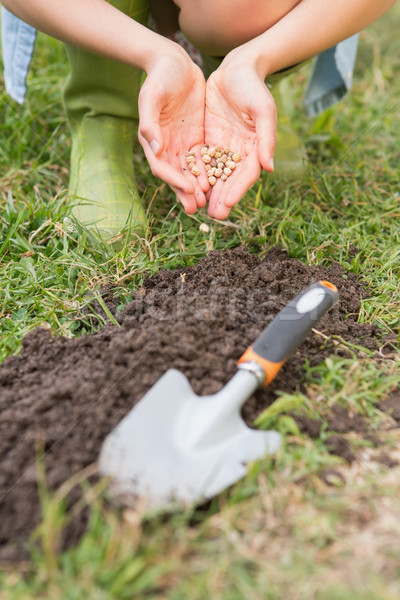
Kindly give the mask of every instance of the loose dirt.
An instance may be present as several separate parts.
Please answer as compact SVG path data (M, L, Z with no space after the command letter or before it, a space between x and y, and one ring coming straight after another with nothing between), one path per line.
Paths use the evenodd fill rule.
M231 251L213 251L195 266L173 271L162 271L146 280L142 289L132 295L132 301L120 312L115 311L119 301L108 290L103 296L121 326L108 325L94 334L71 339L55 337L45 329L37 329L24 338L21 354L6 360L0 369L0 560L13 560L23 555L21 544L40 520L40 508L36 484L38 452L45 451L45 470L48 488L55 489L74 473L96 461L103 439L169 367L177 368L187 376L196 392L200 395L214 393L224 385L235 372L237 360L246 348L287 302L308 285L319 279L328 279L338 286L341 300L319 323L318 330L328 336L333 334L371 349L377 348L379 333L375 326L356 323L361 300L369 295L352 273L346 273L335 263L329 268L307 266L278 249L272 249L262 261L242 247ZM277 390L288 391L301 387L305 359L312 365L320 364L330 353L345 353L345 349L334 345L313 332L290 359L269 389L256 394L244 407L244 417L250 426L258 413L275 399ZM339 406L332 416L332 428L342 432L356 425ZM304 419L298 425L312 437L319 435L320 423ZM82 519L68 536L74 539L82 533L86 523Z

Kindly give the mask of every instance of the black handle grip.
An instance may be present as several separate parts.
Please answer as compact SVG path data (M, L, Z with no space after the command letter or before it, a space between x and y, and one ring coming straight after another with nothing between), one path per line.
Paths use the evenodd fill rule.
M311 285L292 300L277 315L240 359L239 363L255 360L261 365L266 373L266 383L270 382L293 351L297 348L320 319L336 301L339 295L336 286L327 281L321 281Z

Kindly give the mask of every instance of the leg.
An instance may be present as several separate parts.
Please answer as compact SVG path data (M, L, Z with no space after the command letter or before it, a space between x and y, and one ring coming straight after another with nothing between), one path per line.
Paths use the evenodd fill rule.
M145 217L135 185L133 166L133 138L137 131L138 113L138 96L143 73L139 70L66 45L66 51L70 62L71 70L64 89L64 104L72 135L70 187L71 198L75 204L74 215L85 225L96 229L106 238L119 232L127 222L137 226L145 224ZM113 0L112 4L121 11L145 25L148 15L148 0Z

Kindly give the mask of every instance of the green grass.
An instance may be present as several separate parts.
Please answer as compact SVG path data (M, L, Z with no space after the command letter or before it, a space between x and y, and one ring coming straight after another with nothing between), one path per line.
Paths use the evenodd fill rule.
M149 208L151 225L143 240L134 239L117 251L110 245L71 231L65 192L68 180L69 136L62 110L61 93L67 69L62 45L41 35L34 61L27 104L20 108L0 90L0 361L19 350L22 337L33 327L46 326L57 335L80 336L112 319L112 315L95 315L94 303L100 286L110 282L118 287L122 305L145 276L164 268L192 265L211 250L246 245L261 256L273 245L285 246L290 255L312 265L338 262L359 277L371 293L362 303L360 322L378 324L383 334L400 334L400 206L399 183L400 139L400 42L398 36L400 9L396 8L362 35L352 95L317 119L305 119L300 108L307 70L291 76L292 114L297 128L304 138L312 161L311 173L303 181L287 182L264 174L224 223L210 220L203 211L192 217L183 214L167 187L153 178L138 147L136 159L141 192ZM375 459L382 450L400 461L399 430L387 430L391 418L380 413L376 403L398 385L399 355L394 351L385 359L354 347L352 358L333 357L318 367L306 368L306 394L283 394L275 407L259 418L263 427L278 427L285 435L285 445L277 457L254 465L245 479L213 501L206 512L151 519L130 510L118 515L103 503L101 490L87 487L84 473L54 493L46 492L45 475L41 473L42 522L32 541L32 562L7 568L0 577L0 597L18 599L34 598L71 600L120 598L258 600L348 600L391 600L399 597L399 524L400 470L387 468ZM328 413L334 402L367 417L384 445L374 448L354 433L345 438L359 458L350 468L326 451ZM88 530L76 548L59 554L58 541L70 514L65 513L63 500L71 485L82 485L91 516ZM291 409L322 421L320 440L312 440L300 433L288 413ZM317 476L326 469L332 471L329 487ZM210 226L207 234L198 228L204 221ZM351 251L353 245L361 251L355 258Z

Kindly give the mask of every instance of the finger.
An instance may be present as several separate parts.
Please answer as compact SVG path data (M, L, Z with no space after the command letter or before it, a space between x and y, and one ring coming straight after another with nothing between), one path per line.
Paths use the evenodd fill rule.
M218 206L222 206L225 204L221 198L221 194L223 189L224 182L219 179L214 186L211 187L209 193L207 194L209 202L208 211L209 216L214 218L216 210Z
M146 141L156 156L162 152L164 146L163 141L163 137L160 125L160 118L162 107L162 90L149 85L149 79L142 87L138 100L139 108L139 123L138 136Z
M187 214L192 214L196 213L197 207L198 206L194 196L187 193L178 188L170 186L175 193L179 201L182 205L184 209Z
M195 190L194 182L187 178L181 171L181 167L178 161L177 165L172 165L167 162L167 158L163 155L159 158L154 154L147 140L145 140L139 133L138 138L142 146L152 172L156 176L160 178L172 187L176 187L189 194L193 194Z
M210 187L203 164L199 156L201 156L199 150L197 153L195 165L198 173L200 171L200 175L194 175L190 167L191 167L193 163L187 163L187 153L184 158L181 155L181 167L183 172L188 178L193 180L195 186L194 197L199 208L205 207L206 202L206 198L205 193ZM195 147L192 151L196 152Z
M194 196L196 203L199 208L203 208L206 204L206 198L205 193L201 190L196 190L194 194Z
M161 128L157 122L153 122L151 123L139 124L138 138L143 147L143 142L147 143L152 152L155 156L159 156L162 152L164 148L164 143L163 136Z
M233 173L225 182L221 182L220 186L217 190L213 190L210 196L210 215L216 218L227 218L223 216L218 215L225 215L226 211L222 209L221 205L225 206L229 210L227 214L234 205L237 204L246 192L258 178L261 172L261 167L257 157L256 150L251 155L247 157L238 165Z
M214 218L219 220L223 220L227 218L229 216L231 209L222 203L221 203L216 206L214 213Z
M206 169L201 168L201 172L198 178L198 182L203 193L207 193L210 188L210 185L207 174L205 170Z
M209 206L208 210L208 214L210 217L222 220L228 217L230 213L231 208L225 205L216 194L217 190L213 189L211 193Z
M200 208L204 207L206 204L206 196L204 192L201 188L198 180L200 176L198 177L193 176L189 171L188 177L195 177L194 183L195 189L193 195L194 198L196 202L196 205Z
M221 198L225 205L231 208L235 205L252 186L261 174L261 166L255 153L253 159L247 157L242 164L239 165L225 183Z

